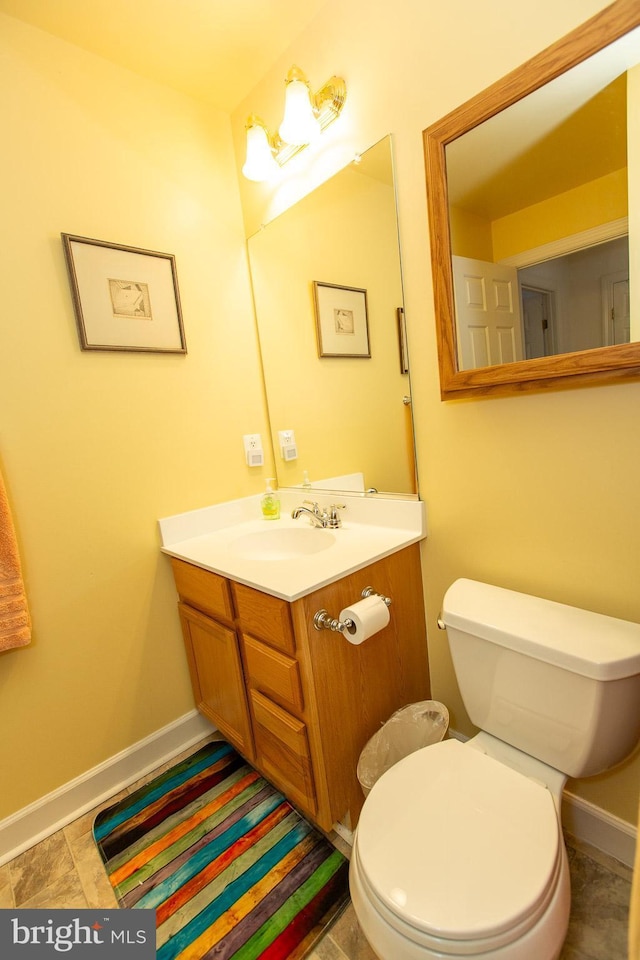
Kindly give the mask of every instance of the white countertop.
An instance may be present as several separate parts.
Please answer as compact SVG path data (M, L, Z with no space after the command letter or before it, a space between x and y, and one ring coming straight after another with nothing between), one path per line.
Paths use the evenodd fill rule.
M337 502L345 505L341 527L335 530L311 529L310 534L318 533L330 546L317 552L278 559L256 559L244 548L241 538L267 531L285 531L289 529L312 528L309 519L303 516L294 521L290 511L301 504L306 495L295 490L283 490L279 492L281 500L281 516L279 520L266 520L261 516L259 495L215 505L159 520L163 552L288 601L293 601L426 537L426 519L423 501L347 494L324 494L314 490L310 498L325 506Z

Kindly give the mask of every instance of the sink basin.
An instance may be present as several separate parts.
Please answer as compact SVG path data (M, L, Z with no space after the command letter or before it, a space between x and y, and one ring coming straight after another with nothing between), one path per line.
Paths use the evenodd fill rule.
M245 534L231 544L231 551L238 556L250 560L270 561L279 560L291 560L312 555L327 549L335 543L335 535L328 530L320 528L301 527L299 528L285 528L267 529Z

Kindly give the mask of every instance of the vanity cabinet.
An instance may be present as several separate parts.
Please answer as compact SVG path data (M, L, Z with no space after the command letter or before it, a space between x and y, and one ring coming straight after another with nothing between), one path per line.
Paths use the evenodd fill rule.
M291 603L177 559L172 559L182 626L196 704L244 756L312 820L327 832L339 820L354 828L364 799L355 773L359 755L370 736L402 705L430 697L419 545L414 544ZM315 629L312 621L317 610L326 609L332 617L359 599L366 586L392 599L390 625L358 646L351 644L339 633Z

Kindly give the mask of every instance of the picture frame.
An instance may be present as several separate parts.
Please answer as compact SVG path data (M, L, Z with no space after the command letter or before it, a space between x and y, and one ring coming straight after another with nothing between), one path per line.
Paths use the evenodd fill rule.
M169 353L187 354L174 255L63 233L62 241L69 278L81 350Z
M398 307L396 311L397 317L398 342L399 346L400 370L401 374L409 374L409 362L406 329L406 321L403 307Z
M367 298L366 289L345 286L317 281L313 283L319 357L349 357L370 358Z

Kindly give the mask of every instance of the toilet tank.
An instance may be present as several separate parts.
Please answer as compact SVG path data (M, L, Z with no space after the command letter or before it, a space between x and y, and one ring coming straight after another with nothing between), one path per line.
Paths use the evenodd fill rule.
M472 580L459 579L445 593L441 618L446 626L454 667L465 707L474 725L572 777L588 777L614 766L632 752L640 738L640 625Z

